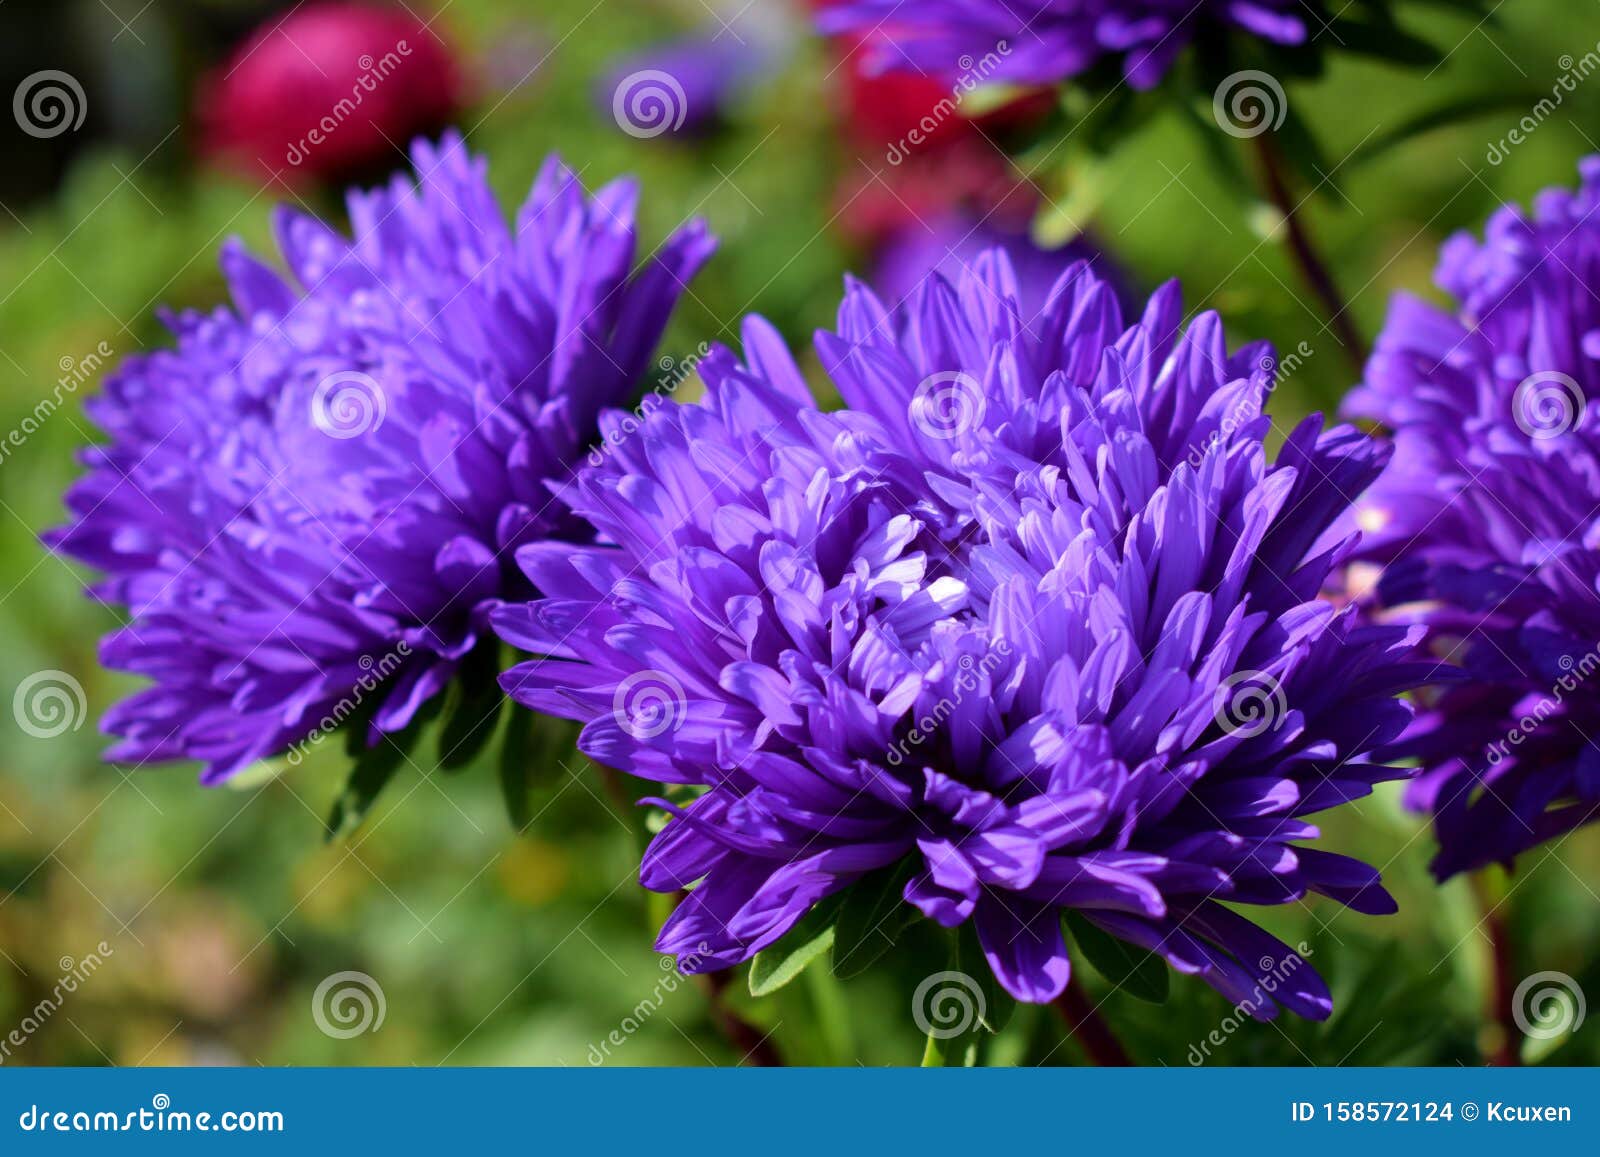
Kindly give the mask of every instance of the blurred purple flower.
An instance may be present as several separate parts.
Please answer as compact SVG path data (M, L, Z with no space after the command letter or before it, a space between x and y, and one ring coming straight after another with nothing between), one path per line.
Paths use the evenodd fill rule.
M633 137L652 137L668 134L696 135L719 122L733 97L747 82L753 69L741 46L731 40L695 38L652 49L630 57L613 67L595 93L598 104L610 111L619 128Z
M971 920L997 979L1020 1000L1050 1001L1069 981L1066 911L1210 984L1255 1015L1327 1016L1330 995L1311 967L1234 907L1289 903L1315 891L1365 913L1394 908L1373 867L1305 845L1320 833L1306 818L1405 774L1380 759L1412 714L1395 695L1414 681L1410 631L1361 624L1317 595L1352 545L1323 535L1382 465L1383 450L1357 430L1302 423L1269 466L1263 442L1273 362L1264 344L1227 353L1219 319L1204 314L1185 330L1177 285L1162 288L1128 329L1113 291L1078 265L1065 272L1033 327L1020 323L1017 278L1004 252L988 252L953 282L930 277L892 314L865 286L849 286L836 333L819 336L818 353L851 410L819 413L792 358L766 322L746 321L743 364L719 348L699 367L709 393L701 405L659 407L641 419L606 418L608 459L563 490L610 546L527 546L517 557L545 598L495 613L503 637L539 657L510 671L502 684L521 704L584 722L580 747L597 761L677 789L641 869L646 888L688 892L657 942L697 971L731 966L777 940L817 903L876 873L925 916L951 928Z
M1011 230L964 214L950 213L930 224L920 220L896 230L884 243L875 257L872 286L883 299L896 303L908 299L919 284L935 272L953 283L975 267L982 254L992 248L1004 249L1016 274L1023 322L1030 323L1044 307L1051 289L1064 271L1077 262L1087 262L1092 273L1113 287L1125 310L1134 305L1120 270L1087 237L1080 237L1057 249L1041 248L1024 230Z
M688 224L635 272L634 186L619 181L589 199L573 174L551 157L510 230L487 184L487 167L455 136L413 148L417 176L348 198L354 242L308 215L283 208L275 221L287 279L230 242L221 256L233 306L165 316L177 348L129 358L88 410L111 440L84 453L89 472L66 496L74 521L47 537L51 546L107 574L92 593L128 609L132 621L103 642L104 663L155 681L106 715L103 728L124 738L109 754L120 761L202 760L204 783L215 783L349 715L370 696L372 736L404 727L479 642L488 611L503 594L528 595L508 552L525 543L585 533L550 501L545 480L563 475L594 438L597 411L622 401L645 367L680 292L713 247L700 223Z
M769 71L786 51L785 38L748 15L725 26L646 49L613 63L596 91L596 100L625 133L645 139L666 134L696 135L707 131L727 116L736 101Z
M1592 406L1600 390L1600 218L1600 156L1582 162L1580 190L1552 189L1538 195L1531 215L1507 205L1491 218L1484 241L1461 233L1444 246L1437 280L1461 305L1455 315L1405 295L1396 300L1350 414L1383 422L1394 432L1394 462L1358 507L1357 520L1369 533L1363 556L1385 566L1376 594L1389 613L1426 623L1431 649L1466 668L1467 677L1431 697L1409 740L1426 771L1411 788L1410 803L1433 814L1441 849L1432 867L1440 878L1497 862L1600 817L1600 681L1588 681L1600 666L1600 421Z
M948 76L977 73L979 79L1051 84L1086 71L1105 57L1120 57L1126 80L1137 89L1155 86L1203 22L1230 24L1273 42L1298 45L1307 37L1304 0L915 0L841 0L820 12L818 22L826 32L866 32L879 47L871 59L881 69L928 71Z

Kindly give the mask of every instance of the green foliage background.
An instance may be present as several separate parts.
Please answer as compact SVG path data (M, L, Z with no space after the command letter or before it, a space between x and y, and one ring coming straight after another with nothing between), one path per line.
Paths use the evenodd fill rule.
M120 771L97 761L102 742L91 725L53 740L31 738L0 709L0 1036L25 1019L72 961L104 941L114 950L104 967L5 1063L522 1064L720 1064L732 1061L700 985L671 982L649 945L663 909L633 883L644 820L618 801L633 788L605 780L572 752L569 733L547 734L531 828L513 837L489 766L398 779L353 841L327 846L320 831L344 770L333 743L302 767L261 786L201 791L190 768ZM682 357L704 340L733 341L743 312L761 310L798 343L831 318L843 272L860 264L836 229L836 182L860 163L836 143L829 61L815 40L801 39L788 66L753 92L724 131L700 142L639 141L620 133L593 100L594 81L613 57L689 27L701 8L609 0L600 19L563 0L454 0L442 19L480 75L481 102L463 124L509 202L521 198L543 154L558 149L592 184L629 171L643 181L645 232L655 241L692 211L708 217L723 244L662 349ZM109 146L78 160L50 198L0 214L0 429L18 428L72 360L107 342L119 355L163 342L153 309L218 301L215 248L229 232L266 247L269 203L278 196L192 167L180 133L153 155ZM1424 874L1431 841L1391 788L1330 821L1328 844L1382 865L1403 912L1377 920L1316 901L1271 914L1274 929L1291 943L1307 941L1338 1002L1330 1024L1244 1025L1201 1058L1219 1064L1477 1064L1487 955L1476 902L1463 882L1437 890ZM1165 114L1122 143L1098 170L1094 232L1145 286L1181 275L1191 305L1220 309L1235 343L1260 336L1316 351L1278 393L1280 422L1335 404L1352 379L1280 246L1260 240L1261 211L1218 178L1182 117ZM1574 181L1574 161L1600 144L1600 79L1591 79L1499 167L1485 153L1527 109L1517 105L1418 137L1366 164L1341 166L1343 193L1313 198L1310 218L1370 338L1393 290L1428 292L1436 247L1452 229L1478 226L1499 202ZM1338 57L1324 81L1290 87L1290 99L1334 160L1429 108L1484 94L1548 93L1564 67L1600 42L1600 8L1567 0L1517 0L1484 26L1445 7L1415 5L1408 24L1454 52L1430 75ZM135 684L96 665L95 645L114 619L79 595L83 575L39 550L36 535L59 520L74 450L94 437L75 398L0 463L0 696L40 669L65 669L84 685L92 720ZM737 976L730 997L798 1063L915 1063L922 1050L906 994L944 959L901 959L841 984L815 968L771 999L749 1000ZM1550 852L1536 851L1504 882L1519 975L1555 968L1600 996L1600 829L1588 829ZM1160 1008L1112 992L1102 1008L1140 1062L1183 1066L1228 1013L1220 996L1177 977ZM325 1036L311 1018L312 991L326 975L354 968L377 978L387 999L382 1029L346 1040ZM1047 1011L1023 1009L988 1059L996 1063L1079 1063ZM1527 1059L1590 1065L1600 1058L1600 1033L1591 1022L1573 1037L1538 1043ZM1062 207L1077 212L1083 190L1047 143L1031 156ZM643 1022L618 1045L604 1042L632 1018Z

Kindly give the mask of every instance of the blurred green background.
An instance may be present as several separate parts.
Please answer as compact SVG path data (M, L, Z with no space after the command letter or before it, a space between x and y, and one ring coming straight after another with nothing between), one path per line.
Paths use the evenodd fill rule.
M343 781L335 746L265 786L200 790L192 767L123 772L99 762L95 719L134 684L97 666L95 644L113 619L79 594L83 575L38 548L37 533L59 521L74 450L95 436L79 410L87 385L0 462L0 695L39 671L67 671L86 691L89 722L56 738L37 738L0 710L0 1040L103 940L104 966L2 1057L6 1064L593 1064L723 1064L733 1060L701 983L671 982L649 945L663 910L633 882L644 821L623 804L632 787L603 780L554 735L531 829L514 837L489 768L399 779L350 843L326 845L321 823ZM706 6L627 0L451 0L437 18L475 79L475 107L460 121L509 205L521 198L544 154L557 149L592 185L626 172L641 178L646 239L655 242L692 211L708 218L723 246L674 324L662 353L683 356L705 341L733 341L742 313L762 311L798 345L832 317L842 275L865 258L839 227L840 185L884 164L841 143L835 61L776 0L763 4L792 29L789 55L746 94L719 130L694 139L636 139L618 131L594 87L617 57L703 25ZM0 220L0 429L17 429L68 369L105 343L119 355L164 342L154 308L214 304L222 293L213 255L228 233L266 249L269 205L285 194L197 166L186 113L192 79L269 5L92 0L0 12L0 57L7 93L25 71L64 65L86 80L91 110L84 131L46 147L9 131ZM1339 170L1342 192L1322 191L1306 209L1369 341L1394 290L1428 291L1437 246L1453 229L1477 227L1499 202L1574 181L1575 160L1600 146L1600 77L1589 79L1501 165L1486 153L1525 112L1515 106L1419 136L1368 164L1342 163L1355 148L1424 111L1468 96L1543 93L1600 39L1600 5L1517 0L1485 25L1430 4L1408 9L1410 26L1454 52L1430 75L1337 57L1326 79L1288 91ZM1307 941L1338 1002L1330 1024L1247 1025L1206 1049L1206 1064L1479 1063L1488 949L1466 884L1436 889L1424 874L1431 840L1390 789L1329 822L1328 845L1381 865L1403 911L1381 920L1317 901L1270 914L1271 927L1291 943ZM1098 170L1092 199L1048 148L1035 150L1039 180L1072 215L1093 204L1097 239L1144 287L1181 275L1190 305L1221 310L1234 342L1263 337L1314 352L1278 393L1279 422L1335 404L1352 379L1280 245L1261 241L1266 214L1217 177L1191 127L1169 114L1139 129ZM814 971L770 1000L748 1000L736 975L727 995L797 1063L915 1063L921 1052L904 978L885 968L839 985ZM1517 976L1558 969L1600 995L1600 829L1526 856L1506 888ZM1139 1062L1179 1066L1228 1013L1220 996L1178 977L1160 1009L1115 992L1101 1009ZM321 1032L311 1010L317 984L341 970L368 973L384 992L382 1027L346 1039ZM1048 1011L1026 1010L994 1061L1079 1063ZM1527 1059L1588 1065L1600 1059L1600 1034L1593 1026L1532 1046ZM332 196L306 189L307 203L337 213Z

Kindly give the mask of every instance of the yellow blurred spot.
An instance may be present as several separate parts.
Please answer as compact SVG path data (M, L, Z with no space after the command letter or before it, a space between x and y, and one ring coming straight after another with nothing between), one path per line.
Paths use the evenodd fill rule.
M535 840L518 840L502 857L497 868L502 888L511 899L531 907L541 906L561 893L568 875L567 859L557 847Z
M33 834L43 822L33 815L21 790L0 779L0 849L10 850L28 847L35 839ZM28 817L32 817L33 823L28 823Z
M361 866L347 845L327 845L298 863L294 875L294 889L299 901L299 910L310 920L325 927L340 926L354 903L373 883L373 877Z

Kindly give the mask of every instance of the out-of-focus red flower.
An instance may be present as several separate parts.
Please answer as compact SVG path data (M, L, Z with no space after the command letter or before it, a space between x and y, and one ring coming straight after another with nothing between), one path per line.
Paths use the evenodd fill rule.
M903 73L867 74L860 66L862 42L857 39L841 40L836 46L843 107L849 132L861 146L884 146L903 139L925 122L933 126L922 147L930 149L976 134L975 125L963 116L951 116L935 121L931 115L950 95L949 87L930 77Z
M880 160L854 165L842 174L838 196L838 220L845 233L858 243L873 247L910 224L929 221L959 210L994 216L1009 223L1026 222L1037 204L1037 191L1015 171L1001 153L982 138L954 141L933 153L915 153L895 166L887 166Z
M846 128L858 145L868 148L904 143L914 130L923 134L917 149L934 151L943 145L1032 122L1049 110L1055 98L1052 92L1042 91L1020 94L1016 99L973 119L962 115L941 115L938 110L953 94L951 78L906 72L874 73L863 66L870 34L834 36L833 43ZM809 7L819 11L836 5L842 0L808 0Z
M992 135L1035 122L1049 111L1055 98L1050 91L1027 93L979 117L969 117L950 103L956 91L948 78L902 73L873 74L864 68L866 35L833 37L832 45L842 133L861 161L843 176L840 193L840 221L848 234L871 247L883 244L911 224L942 217L951 212L970 211L1014 222L1026 220L1036 202L1036 192L1016 175ZM840 0L806 0L811 9L822 10Z
M235 54L202 81L198 103L201 149L208 158L232 168L303 184L308 180L342 182L404 160L404 150L416 135L433 133L451 123L465 101L462 69L437 32L404 8L331 0L299 8L284 18L265 22Z

